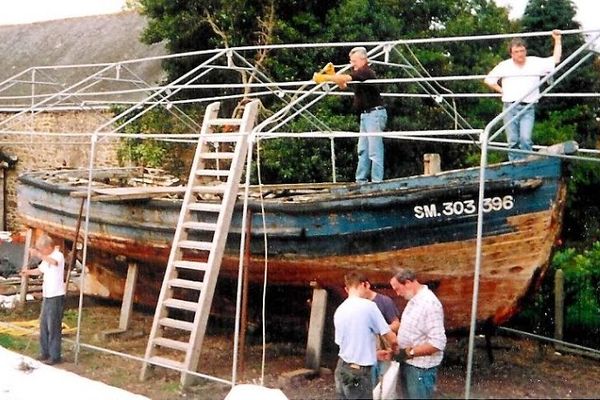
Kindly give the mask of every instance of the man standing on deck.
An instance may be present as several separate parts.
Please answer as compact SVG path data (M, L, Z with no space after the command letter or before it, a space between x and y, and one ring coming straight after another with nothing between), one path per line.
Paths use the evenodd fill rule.
M380 133L384 131L387 120L387 112L383 104L379 90L375 84L359 83L353 85L354 93L353 109L360 115L360 133ZM370 176L371 182L381 182L384 177L384 151L383 138L379 136L360 136L357 149L358 153L358 162L355 177L357 183L367 183ZM352 68L349 74L335 74L331 75L315 74L314 80L318 83L326 81L334 81L342 90L347 87L348 82L361 82L376 78L375 72L369 67L367 52L364 47L355 47L350 51L349 55Z
M560 30L552 30L552 36L554 43L553 56L545 58L528 56L525 42L520 38L515 38L510 42L509 49L510 58L499 63L486 77L484 81L486 85L497 92L502 94L503 110L509 109L514 103L518 103L513 110L504 116L504 121L509 149L519 148L525 151L532 151L532 133L535 117L535 109L534 104L538 101L540 94L539 90L540 76L550 73L560 61L562 53L561 34ZM509 151L509 160L513 161L524 157L524 155ZM519 117L512 119L526 107L528 107Z
M392 349L396 348L396 336L391 330L374 302L366 298L367 288L367 279L357 272L349 272L344 278L348 298L337 308L334 315L335 341L339 346L339 359L334 373L336 392L339 399L373 399L372 368L377 362L375 335L383 335L392 345Z
M42 234L36 241L35 247L29 250L32 257L41 259L39 266L33 269L28 269L24 267L21 273L22 276L35 276L43 274L43 282L42 289L43 299L40 317L40 354L38 359L49 365L53 365L62 362L61 353L62 329L62 322L66 290L64 280L64 257L58 248L55 248L53 240L46 234Z
M401 269L390 279L390 284L396 293L408 301L400 320L400 326L397 339L399 351L395 357L396 361L401 361L401 379L404 398L432 399L437 377L437 369L443 358L443 354L446 344L443 309L439 300L427 286L419 283L414 272L408 269Z

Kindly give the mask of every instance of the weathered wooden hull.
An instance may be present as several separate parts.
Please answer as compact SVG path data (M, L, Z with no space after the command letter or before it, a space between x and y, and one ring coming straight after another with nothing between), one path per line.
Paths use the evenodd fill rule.
M380 184L339 185L308 195L266 200L264 218L259 203L251 200L252 219L249 274L251 282L262 282L264 275L264 236L266 232L268 253L268 283L276 285L308 286L312 280L342 295L343 274L356 268L366 272L374 285L386 288L395 267L410 267L417 271L420 279L434 287L445 308L447 328L461 328L469 323L474 270L477 212L478 168L444 172L431 176L420 176L390 180ZM491 166L486 173L486 195L482 265L478 319L500 323L514 315L526 293L536 287L548 264L553 246L560 232L565 193L560 160L542 158ZM141 263L140 284L135 296L138 302L148 304L155 302L162 279L179 210L179 200L156 199L145 202L93 202L90 217L88 267L90 273L86 293L108 297L121 298L127 260ZM70 240L73 236L80 200L69 195L73 188L41 183L35 174L24 175L19 190L19 208L26 224L49 231L52 235ZM221 276L237 278L241 216L241 199L232 222L227 252L221 268Z

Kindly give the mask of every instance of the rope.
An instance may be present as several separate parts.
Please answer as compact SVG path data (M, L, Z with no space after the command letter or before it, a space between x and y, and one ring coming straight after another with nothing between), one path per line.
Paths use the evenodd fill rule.
M262 184L261 169L260 144L260 140L257 140L257 173L261 210L261 216L263 227L264 253L264 269L263 284L262 307L262 347L261 370L261 375L260 379L261 385L263 385L265 372L266 358L266 295L267 289L268 267L268 240L266 222L264 204L264 200Z

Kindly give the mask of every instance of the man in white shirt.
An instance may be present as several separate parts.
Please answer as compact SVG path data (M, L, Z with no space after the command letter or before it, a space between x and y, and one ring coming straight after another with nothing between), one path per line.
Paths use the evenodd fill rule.
M446 343L443 308L439 300L427 286L419 283L414 272L408 269L401 269L390 279L390 285L398 295L409 300L401 316L397 340L399 351L395 359L401 361L402 387L405 398L416 398L427 399L432 397L435 387L437 376L437 368L441 363Z
M345 287L349 297L334 312L335 343L339 345L339 359L334 373L336 392L339 399L372 399L373 395L372 368L377 362L376 345L376 335L383 335L395 350L396 336L373 301L367 299L368 281L363 274L356 272L351 272L345 275Z
M504 116L508 144L510 149L519 149L525 151L532 151L532 133L535 116L534 104L538 101L540 94L539 87L540 77L551 72L560 61L562 53L561 34L560 30L552 30L552 36L554 43L553 56L544 58L528 56L525 42L520 38L515 38L510 42L509 49L510 58L499 63L484 79L484 83L492 89L502 94L503 110L507 109L517 102L516 107ZM509 151L509 160L513 161L526 156L526 154Z
M53 365L61 362L62 322L66 289L64 281L64 257L60 250L54 246L53 240L47 234L43 234L36 240L35 247L29 250L32 257L41 259L39 266L33 269L23 268L21 275L26 276L43 274L43 283L42 287L43 301L40 316L40 355L37 359L49 365Z

